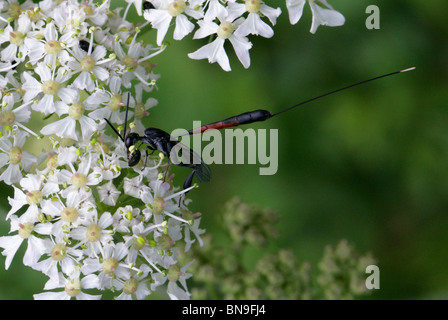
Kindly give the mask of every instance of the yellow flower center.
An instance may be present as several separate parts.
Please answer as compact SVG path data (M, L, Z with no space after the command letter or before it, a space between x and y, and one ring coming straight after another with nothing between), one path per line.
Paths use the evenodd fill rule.
M101 236L102 230L97 224L92 224L86 228L86 235L87 241L92 242L94 242L99 241Z
M15 116L14 112L6 110L1 112L0 113L0 125L2 125L3 126L12 124L15 120Z
M70 182L72 182L70 183L78 188L81 188L86 186L88 181L87 177L83 174L79 173L75 173L72 177Z
M68 208L63 209L61 213L61 219L65 222L67 222L72 223L76 221L79 215L78 211L74 208L70 207L66 207Z
M32 223L26 222L28 223L19 224L19 228L18 232L19 236L23 239L27 239L31 234L34 228L34 226Z
M60 43L58 41L54 40L50 40L46 42L44 48L47 53L56 55L60 53L62 49L62 47Z
M81 70L86 72L90 72L94 69L95 65L95 61L92 56L88 55L86 55L86 56L82 58L80 62Z
M115 93L111 98L109 101L108 106L111 111L116 111L123 105L122 98L121 94Z
M126 281L125 282L123 286L123 292L126 294L135 294L137 290L138 286L138 282L137 279L133 278L131 278Z
M13 146L9 151L9 157L10 163L15 165L20 163L21 159L23 156L22 151L21 153L21 148L17 146Z
M246 10L250 13L255 13L259 12L261 5L261 1L259 0L246 0L245 2Z
M26 196L26 200L29 205L35 204L39 204L42 200L43 199L43 195L41 191L37 190L29 192L27 192Z
M80 102L74 102L69 108L68 113L71 118L75 120L79 120L82 117L85 110L85 109L84 105Z
M106 259L105 259L102 266L103 268L104 273L109 274L113 274L118 266L118 262L116 258L111 257Z
M51 255L52 259L56 261L60 261L64 259L66 257L67 249L65 245L61 243L58 243L53 247L51 251Z
M235 27L233 23L226 21L221 23L217 31L217 35L221 38L224 39L228 39L233 33L235 29Z
M184 1L180 0L176 0L176 1L170 3L168 7L168 11L173 17L177 16L181 14L185 11L186 7L186 3Z
M81 283L79 279L77 277L76 279L72 279L67 282L65 286L65 292L71 297L76 297L79 293L81 290Z
M42 85L42 90L44 94L52 95L56 95L58 92L60 88L60 84L57 81L53 80L47 80L49 81L45 81Z

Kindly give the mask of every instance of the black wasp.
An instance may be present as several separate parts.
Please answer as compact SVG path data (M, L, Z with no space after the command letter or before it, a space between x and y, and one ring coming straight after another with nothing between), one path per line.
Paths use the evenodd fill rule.
M146 153L158 150L164 154L170 161L179 166L192 168L192 171L183 184L184 189L190 188L195 174L201 182L210 182L211 176L209 168L195 152L180 143L177 139L161 129L150 127L144 130L144 136L134 133L126 133L126 128L129 103L128 99L125 116L124 138L120 134L110 122L106 119L107 122L118 136L125 144L128 154L128 162L129 166L134 166L141 160L141 153L139 149L144 146L146 149ZM272 113L266 110L256 110L244 113L219 121L211 123L189 131L183 135L200 133L212 129L220 129L242 125L260 121L264 121L275 116L307 103L340 91L362 84L375 80L396 74L414 70L415 68L406 69L382 75L347 86L318 96L299 103L284 109L276 113ZM177 159L172 159L180 153L188 161L184 161Z
M166 132L160 129L151 127L145 129L144 136L131 132L126 134L126 130L129 102L129 97L128 99L125 116L124 137L118 132L108 119L104 119L124 143L127 149L128 155L128 165L131 167L137 165L141 158L141 151L138 149L145 145L146 156L150 150L150 153L158 150L164 154L170 161L179 166L184 167L190 167L192 171L183 184L184 189L190 188L195 174L201 182L208 182L211 178L211 174L209 168L195 152L172 137Z

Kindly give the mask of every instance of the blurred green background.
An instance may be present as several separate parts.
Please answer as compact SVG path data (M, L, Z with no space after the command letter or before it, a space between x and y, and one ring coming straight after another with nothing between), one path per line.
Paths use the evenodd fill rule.
M381 290L375 290L368 298L385 299L448 299L448 277L446 273L448 261L448 168L446 160L448 156L448 40L448 2L434 0L358 1L342 1L332 0L331 4L346 16L345 26L336 28L320 27L315 35L310 34L311 16L308 4L298 25L290 26L284 2L280 1L266 1L272 6L280 6L283 12L274 28L275 34L272 39L252 38L251 67L246 71L236 58L231 47L227 47L233 72L225 73L218 65L189 59L186 55L204 44L189 37L182 42L171 41L171 46L153 61L158 63L156 72L162 74L158 84L159 90L153 94L160 102L151 112L145 124L169 131L176 128L191 128L193 120L212 122L243 112L259 108L277 111L306 99L378 75L414 66L417 70L371 83L330 96L268 121L251 125L255 129L279 129L279 166L277 174L270 176L259 176L259 165L211 165L213 180L188 194L193 200L191 209L202 213L202 226L211 234L219 234L219 223L216 217L225 202L237 195L245 202L278 210L280 218L278 239L266 249L292 248L301 261L317 262L326 244L336 244L341 239L347 239L361 253L371 252L376 258L381 272ZM0 299L31 298L33 293L41 292L46 277L21 266L21 258L16 257L9 271L0 268ZM380 30L369 30L365 27L366 7L373 4L380 8ZM180 169L176 171L177 185L181 185L189 171ZM9 224L1 221L0 234L7 234ZM0 265L4 266L4 257L0 256ZM11 194L9 188L1 194Z

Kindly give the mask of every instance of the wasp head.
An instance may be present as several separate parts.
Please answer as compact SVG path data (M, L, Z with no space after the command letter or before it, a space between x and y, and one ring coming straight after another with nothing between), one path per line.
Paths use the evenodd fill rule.
M141 152L135 146L135 145L139 140L140 142L140 136L136 133L129 133L125 138L125 144L128 151L128 162L129 166L135 166L140 160L141 156Z
M125 138L125 144L127 149L129 150L129 148L136 144L140 139L139 135L136 133L129 133Z
M141 158L141 153L133 144L128 150L128 164L130 167L134 166L138 164Z

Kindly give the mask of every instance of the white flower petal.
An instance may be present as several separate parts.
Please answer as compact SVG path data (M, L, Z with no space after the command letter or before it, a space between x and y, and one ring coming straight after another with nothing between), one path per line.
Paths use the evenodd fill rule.
M245 37L238 37L238 36L234 34L229 39L232 44L236 54L238 58L243 65L246 69L250 66L250 58L249 51L252 47L252 43L248 41L249 40Z
M76 133L76 121L72 119L69 117L65 117L65 118L49 124L42 128L40 132L44 135L49 135L54 134L62 138L69 138L74 140L78 140L78 137Z
M196 51L187 55L189 58L198 60L203 59L207 59L211 63L218 62L222 69L226 71L231 71L229 61L226 53L224 49L224 39L218 37L216 40L200 48Z
M335 10L331 9L322 8L317 4L313 2L310 2L311 9L313 13L313 17L312 24L310 31L311 33L315 33L319 25L330 26L342 26L345 22L345 18L342 14Z
M286 5L289 15L289 19L291 24L296 24L300 19L303 13L303 9L306 2L306 0L286 0Z
M176 17L176 26L174 31L173 38L176 40L180 40L193 31L194 28L194 24L190 22L186 16L182 14Z

